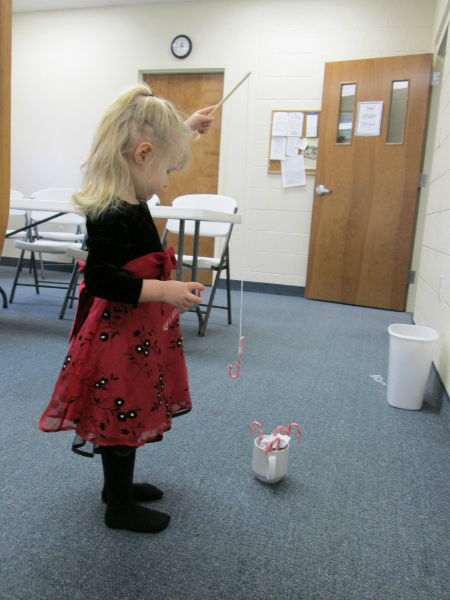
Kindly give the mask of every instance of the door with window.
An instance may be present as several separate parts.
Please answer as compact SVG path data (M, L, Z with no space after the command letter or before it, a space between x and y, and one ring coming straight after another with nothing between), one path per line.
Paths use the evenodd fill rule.
M426 54L330 63L326 64L319 136L319 147L305 294L307 298L401 311L405 309L407 286L414 234L420 173L426 129L432 55Z
M180 172L175 172L170 175L168 187L163 190L158 195L162 205L171 205L173 200L180 195L203 193L218 194L218 184L222 109L214 113L214 122L208 133L192 143L192 161L189 168ZM161 73L144 75L144 82L151 86L154 95L169 100L187 117L197 110L217 104L222 98L224 73L184 73ZM199 248L199 254L205 256L214 256L214 238L201 238ZM210 272L199 272L197 278L202 284L211 285L212 276ZM186 236L184 247L185 254L192 254L193 248L193 236ZM176 253L178 236L169 233L167 240L168 247L173 246ZM165 226L165 221L155 221L161 236ZM184 272L182 277L186 280L190 280L190 273Z

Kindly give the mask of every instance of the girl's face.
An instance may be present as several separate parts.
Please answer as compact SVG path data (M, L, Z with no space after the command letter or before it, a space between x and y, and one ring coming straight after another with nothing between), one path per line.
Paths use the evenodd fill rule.
M139 146L135 153L131 162L131 170L137 200L146 201L159 192L168 185L169 175L174 169L164 157L155 157L153 147L150 143L145 142Z
M143 169L142 177L138 177L138 180L134 182L135 184L136 196L138 200L144 200L146 201L151 198L154 194L158 194L163 188L168 187L170 171L165 161L155 161L147 166L147 167Z

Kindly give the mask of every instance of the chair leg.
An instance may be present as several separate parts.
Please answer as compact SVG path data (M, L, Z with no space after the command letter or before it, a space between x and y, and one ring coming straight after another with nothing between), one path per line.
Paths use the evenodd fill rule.
M39 253L40 265L42 279L45 279L44 265L43 262L42 253Z
M228 251L227 249L226 260L226 274L227 296L227 304L228 320L228 324L232 324L232 320L231 299L231 283L230 279L229 262L229 258Z
M212 307L214 299L218 287L220 276L220 269L216 274L215 280L211 292L206 312L205 313L202 324L199 330L198 335L202 337L204 336Z
M35 283L36 293L38 294L40 293L39 286L39 282L38 278L37 273L36 261L34 252L30 252L31 257L31 261L33 270L33 272Z
M8 308L8 306L7 297L5 292L1 286L0 287L0 293L2 297L3 301L3 308Z
M14 298L16 288L19 276L22 269L24 258L25 251L23 250L22 249L19 259L13 284L10 295L9 302L12 303Z
M74 305L74 302L76 298L76 290L78 283L79 273L77 268L76 276L75 274L75 279L73 287L73 292L71 296L70 303L69 307L72 309Z
M73 300L75 295L78 277L79 273L78 272L78 262L75 260L72 274L67 290L61 310L59 315L59 319L63 319L64 317L68 302L71 300L71 308L73 305Z

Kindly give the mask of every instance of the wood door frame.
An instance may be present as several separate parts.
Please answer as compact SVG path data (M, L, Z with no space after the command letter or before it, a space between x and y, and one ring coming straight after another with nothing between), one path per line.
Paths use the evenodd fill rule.
M10 181L11 145L11 54L12 32L12 0L1 0L0 5L0 96L1 100L0 105L0 255L1 257L6 232L9 213Z
M219 74L225 74L225 67L218 67L216 68L194 68L184 69L180 68L176 69L168 68L161 68L143 69L138 71L139 83L144 83L144 75L179 74L206 74L210 73Z

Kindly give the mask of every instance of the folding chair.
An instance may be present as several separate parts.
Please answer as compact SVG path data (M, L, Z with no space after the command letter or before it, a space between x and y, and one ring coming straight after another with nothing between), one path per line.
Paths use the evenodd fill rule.
M9 227L10 223L9 221L8 226L6 231L6 235L9 240L24 239L29 236L29 231L21 231L14 233L16 229L20 229L20 227ZM23 217L23 222L20 226L26 226L28 222L27 210L9 209L9 218L13 217L14 218ZM10 199L23 199L24 195L20 192L16 190L10 189ZM8 303L6 293L0 285L0 294L2 297L3 304L3 308L8 308Z
M59 316L59 319L63 319L69 302L70 300L70 304L69 308L73 308L74 301L77 300L77 296L76 292L79 275L79 269L78 260L86 262L88 251L75 245L71 245L66 250L66 254L74 260L74 266L71 277Z
M228 314L228 323L232 324L229 242L233 227L232 223L201 221L199 237L207 237L220 238L224 241L220 256L207 257L199 256L197 260L197 270L212 270L215 274L214 281L208 303L198 305L191 310L200 308L203 318L198 332L200 336L204 336L212 308L226 309ZM210 194L193 194L178 197L172 203L172 207L185 208L194 208L234 214L237 212L237 204L235 200L226 196ZM226 279L227 301L226 305L214 305L214 301L221 274L224 269L226 273ZM165 246L167 233L179 234L179 219L168 219L162 239L163 246ZM194 235L195 222L187 220L185 224L185 235ZM183 255L183 268L193 269L193 256Z
M28 223L28 216L26 210L13 209L9 209L9 217L23 217L23 226L26 226ZM10 199L23 199L24 195L19 191L10 189ZM9 239L23 239L29 236L28 232L22 231L10 236ZM15 229L13 228L7 228L6 235L11 234Z
M153 207L158 206L160 205L160 201L158 196L155 193L147 202L147 204L149 208Z
M69 283L63 284L59 281L52 281L45 279L42 263L42 254L65 255L68 247L74 244L81 248L85 234L81 231L84 226L84 218L74 213L67 213L51 220L62 228L71 227L76 231L42 231L40 226L33 228L33 238L29 237L24 240L16 240L13 245L21 251L9 300L13 302L17 286L34 287L38 295L40 287L67 289ZM71 199L76 190L65 188L53 188L36 192L32 195L32 199L40 200L67 201ZM33 273L34 283L24 283L19 281L22 270L26 251L30 251L31 267ZM32 210L30 216L30 223L46 218L58 213L36 210ZM40 254L42 277L40 280L37 274L35 254Z
M35 228L34 230L36 239L74 243L83 241L84 235L84 217L73 213L68 213L55 218L50 222ZM31 199L41 200L64 201L70 201L77 190L69 188L50 188L37 191L32 194ZM39 220L49 217L55 213L40 211L31 211L31 220ZM40 252L41 279L45 279L44 266L42 256ZM54 230L55 224L59 228L59 232Z

